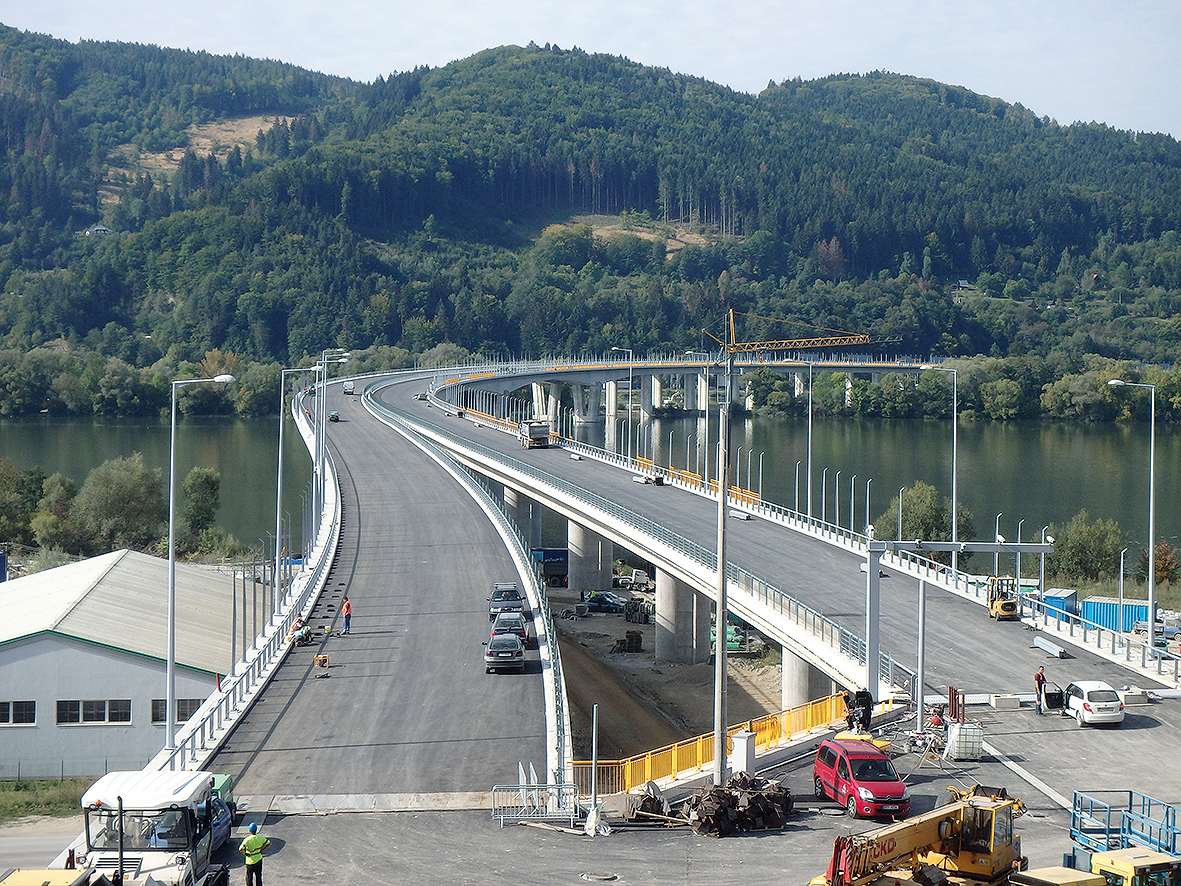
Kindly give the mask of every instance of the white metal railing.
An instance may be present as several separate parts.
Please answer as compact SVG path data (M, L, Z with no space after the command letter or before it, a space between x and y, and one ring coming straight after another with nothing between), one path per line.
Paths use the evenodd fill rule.
M1051 632L1059 638L1083 647L1092 647L1100 654L1136 670L1162 678L1171 678L1175 684L1181 682L1181 659L1163 649L1154 649L1147 635L1142 642L1124 632L1111 629L1065 611L1059 607L1034 598L1022 597L1020 601L1022 619L1027 621L1034 629Z
M318 521L315 541L311 552L281 598L281 604L233 669L234 673L222 679L220 688L208 697L198 710L176 733L176 749L163 749L144 767L148 770L200 768L218 749L232 727L246 712L288 651L287 635L296 616L306 616L323 588L339 536L340 522L340 501L335 469L329 455L323 480L325 508ZM301 396L292 402L293 414L309 452L314 452L314 431L300 407Z

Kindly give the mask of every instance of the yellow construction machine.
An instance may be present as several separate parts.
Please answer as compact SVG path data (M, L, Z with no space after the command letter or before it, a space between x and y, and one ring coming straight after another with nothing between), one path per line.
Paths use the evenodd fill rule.
M1009 577L999 577L993 576L989 578L987 599L989 616L998 620L1015 620L1020 617L1018 604L1016 579Z
M1089 868L1051 867L1031 870L1013 875L1011 882L1020 886L1178 886L1181 882L1181 858L1140 846L1092 853L1089 857Z
M1005 789L977 786L967 793L952 787L953 801L927 812L860 835L845 835L835 839L832 856L826 874L811 881L812 886L951 886L955 884L1004 884L1012 871L1026 866L1012 822L1026 811L1022 800L1008 797Z

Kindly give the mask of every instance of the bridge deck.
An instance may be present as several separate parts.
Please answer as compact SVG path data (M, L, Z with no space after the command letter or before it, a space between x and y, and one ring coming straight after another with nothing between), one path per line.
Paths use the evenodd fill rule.
M340 630L339 604L346 592L354 606L351 633L294 651L210 766L236 775L238 792L245 795L414 794L485 791L494 783L516 781L518 760L545 766L544 702L536 649L525 674L485 674L482 643L488 637L487 598L492 581L516 579L515 568L487 517L460 486L419 450L371 418L356 400L342 397L335 386L329 407L342 416L329 435L340 479L344 515L339 553L311 624ZM314 653L329 653L328 670L311 667Z

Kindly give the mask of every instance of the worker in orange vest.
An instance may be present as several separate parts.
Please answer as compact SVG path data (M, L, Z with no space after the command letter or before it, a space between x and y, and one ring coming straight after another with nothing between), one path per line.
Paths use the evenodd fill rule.
M352 611L352 605L347 595L343 597L341 612L344 618L343 629L343 634L348 635L350 632L350 626Z

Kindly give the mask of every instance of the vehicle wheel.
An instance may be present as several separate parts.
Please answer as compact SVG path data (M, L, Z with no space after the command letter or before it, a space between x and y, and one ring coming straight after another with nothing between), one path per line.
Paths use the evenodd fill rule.
M856 803L856 799L850 795L847 802L846 809L849 818L856 819L858 816Z
M823 786L823 784L820 778L816 777L814 780L814 791L816 798L822 800L827 799L827 795Z

